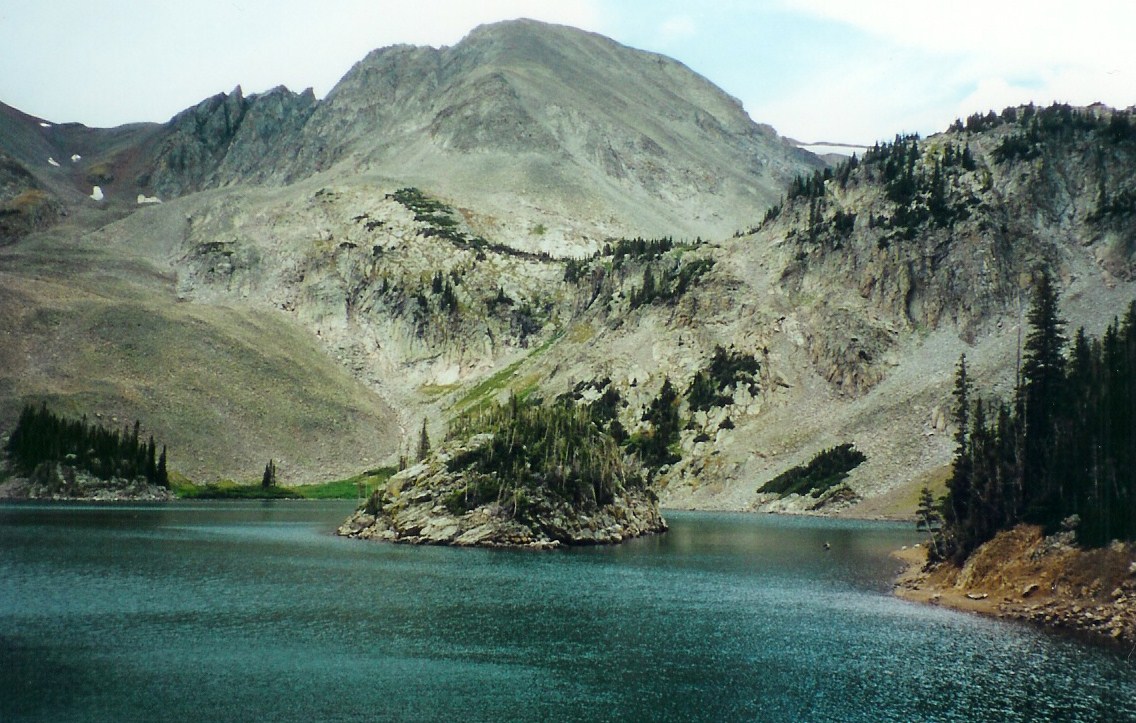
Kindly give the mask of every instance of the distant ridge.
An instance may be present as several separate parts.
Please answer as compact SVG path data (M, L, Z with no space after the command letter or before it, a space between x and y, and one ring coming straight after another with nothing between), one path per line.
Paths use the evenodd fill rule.
M145 124L108 130L71 126L46 129L12 113L0 115L0 149L41 173L41 183L59 195L79 204L98 184L109 206L132 207L137 196L167 200L202 190L244 184L280 186L322 173L329 179L372 173L424 188L482 212L483 232L509 236L509 243L536 250L573 253L598 248L605 238L622 235L716 236L732 233L777 200L785 183L823 162L749 118L740 103L673 58L629 48L597 34L525 19L480 26L451 48L392 46L370 52L319 102L310 91L294 93L282 87L246 97L239 87L204 100L161 125ZM67 173L39 168L49 156L69 157L81 144L83 161ZM537 225L548 230L538 239L520 232Z

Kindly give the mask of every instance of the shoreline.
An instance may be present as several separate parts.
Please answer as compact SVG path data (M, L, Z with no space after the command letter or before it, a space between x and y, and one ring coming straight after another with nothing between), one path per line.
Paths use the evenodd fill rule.
M926 570L927 549L920 544L894 551L891 556L904 564L904 569L894 578L893 595L910 602L942 606L955 610L997 618L1030 623L1053 632L1068 633L1136 655L1136 552L1131 545L1116 543L1104 549L1080 550L1058 536L1043 537L1038 527L1022 525L1002 532L976 550L961 568L944 562Z

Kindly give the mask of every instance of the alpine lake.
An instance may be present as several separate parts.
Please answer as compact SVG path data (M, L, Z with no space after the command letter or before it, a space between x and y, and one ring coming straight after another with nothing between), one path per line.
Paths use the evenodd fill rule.
M888 553L920 539L910 525L736 514L669 512L670 532L614 546L541 551L415 547L341 539L333 533L354 507L349 501L182 501L158 504L3 503L0 507L0 720L7 721L427 721L720 720L775 721L1136 721L1136 655L1038 629L902 601L889 594L899 564Z

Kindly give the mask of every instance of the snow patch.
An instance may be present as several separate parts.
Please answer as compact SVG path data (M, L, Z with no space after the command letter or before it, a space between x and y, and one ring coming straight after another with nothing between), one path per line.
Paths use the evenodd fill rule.
M798 147L809 151L818 155L840 155L849 157L855 154L861 157L868 147L853 144L837 143L799 143Z
M93 189L89 197L96 201L102 201L105 197L101 187L96 185Z
M51 128L53 124L46 122L40 122L39 125L44 128Z
M51 166L56 167L60 167L60 164L56 161L55 161L53 157L48 157L47 161Z
M143 194L139 194L137 197L137 205L154 204L160 204L162 203L161 199L155 196L148 197Z
M80 160L81 160L81 156L78 154L73 154L70 159L74 164Z

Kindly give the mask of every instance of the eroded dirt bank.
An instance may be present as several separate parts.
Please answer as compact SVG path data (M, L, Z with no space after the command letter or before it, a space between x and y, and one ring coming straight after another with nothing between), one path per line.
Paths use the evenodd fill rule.
M1038 526L1021 525L1001 533L981 547L960 567L943 563L927 568L927 548L920 546L905 548L894 555L908 565L896 580L895 594L904 599L1004 618L1030 621L1043 626L1080 632L1136 650L1136 550L1131 543L1115 543L1103 549L1083 550L1072 544L1068 533L1045 537Z

